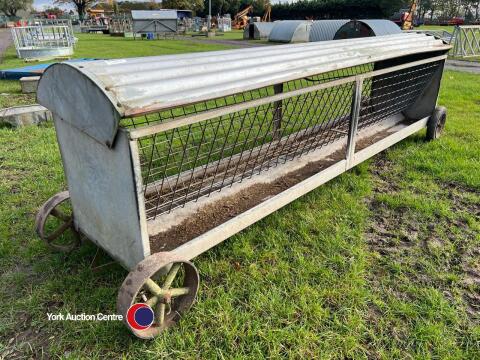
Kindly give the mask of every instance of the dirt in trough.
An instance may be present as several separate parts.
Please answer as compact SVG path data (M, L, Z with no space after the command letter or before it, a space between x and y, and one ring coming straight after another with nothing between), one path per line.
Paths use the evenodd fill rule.
M311 162L304 167L288 174L278 179L272 183L261 183L253 185L231 196L225 197L218 202L207 205L196 212L196 214L186 219L178 225L173 227L166 231L150 237L150 245L152 253L164 251L169 251L203 234L221 224L261 203L269 198L274 196L297 184L345 158L346 151L345 147L326 158L316 162ZM361 150L393 133L387 129L358 141L356 151Z
M271 183L261 183L253 185L231 196L225 197L215 203L207 205L199 210L195 215L188 218L178 225L173 227L167 231L158 234L150 238L151 253L171 250L206 232L240 214L250 209L268 199L280 193L323 170L344 158L345 154L345 147L325 159L307 164L307 165L282 177Z

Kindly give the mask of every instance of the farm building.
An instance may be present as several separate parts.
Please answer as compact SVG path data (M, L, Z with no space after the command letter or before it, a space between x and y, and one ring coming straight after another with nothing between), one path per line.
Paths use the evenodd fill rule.
M249 24L245 29L243 35L243 39L249 40L253 40L268 39L269 36L275 24L276 23L268 22L256 22Z
M338 30L344 25L350 21L345 19L343 20L324 20L314 21L311 27L309 37L309 42L326 41L333 40Z
M310 29L313 21L293 20L287 20L285 21L281 21L275 22L273 27L268 38L269 42L292 43L309 42L309 37Z
M152 33L156 34L177 33L177 10L158 10L154 11L144 10L133 10L132 12L133 30L134 34L141 34Z
M337 32L334 38L336 40L341 39L356 38L376 36L390 35L397 34L401 33L401 29L393 22L389 20L370 19L368 20L353 20L343 25Z

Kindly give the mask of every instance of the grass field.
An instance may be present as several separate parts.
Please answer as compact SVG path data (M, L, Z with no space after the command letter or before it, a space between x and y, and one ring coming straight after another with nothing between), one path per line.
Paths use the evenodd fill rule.
M451 33L453 33L453 32L455 28L454 26L449 26L431 25L423 25L418 27L419 30L442 30L447 31Z
M15 130L0 128L0 282L0 358L126 358L130 359L187 358L363 358L480 359L480 152L480 83L478 75L446 71L439 101L450 109L445 136L436 142L426 143L421 132L316 190L194 260L200 272L201 282L198 301L182 322L154 341L146 342L133 339L123 324L116 322L94 322L48 321L46 313L109 314L114 313L117 291L127 273L117 265L110 265L95 271L90 269L97 249L89 243L68 256L52 253L35 236L33 226L36 210L47 198L66 187L52 124ZM93 40L92 51L80 50L81 57L106 57ZM181 44L159 42L155 51L176 51L171 48ZM108 57L115 57L123 43L114 43ZM109 263L108 256L100 254L100 262Z

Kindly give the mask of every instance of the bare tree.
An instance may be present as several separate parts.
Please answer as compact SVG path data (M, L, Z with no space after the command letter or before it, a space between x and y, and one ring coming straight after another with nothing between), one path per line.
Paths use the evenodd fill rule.
M98 0L55 0L54 3L57 4L69 4L74 5L76 9L79 16L80 21L84 21L83 20L85 16L87 8L88 9L99 2ZM7 0L5 1L9 1L11 0Z
M15 17L18 11L23 10L28 10L31 6L33 2L33 0L0 0L0 12L3 12L6 16L11 17Z

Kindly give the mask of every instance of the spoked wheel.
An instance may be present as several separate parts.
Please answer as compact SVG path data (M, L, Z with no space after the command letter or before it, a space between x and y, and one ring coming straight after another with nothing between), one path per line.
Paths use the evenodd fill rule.
M427 133L426 137L428 141L435 140L439 138L442 134L445 127L447 116L447 108L440 106L435 109L430 118L427 124Z
M69 200L70 198L68 190L55 195L42 205L36 216L35 229L39 237L46 242L49 247L55 251L68 253L80 245L80 235L75 229L73 223L73 214Z
M122 315L125 322L134 335L143 339L151 339L157 336L164 330L178 322L194 302L199 287L199 277L197 269L191 262L175 258L168 253L155 253L139 263L135 269L130 272L120 288L117 300L117 312Z

